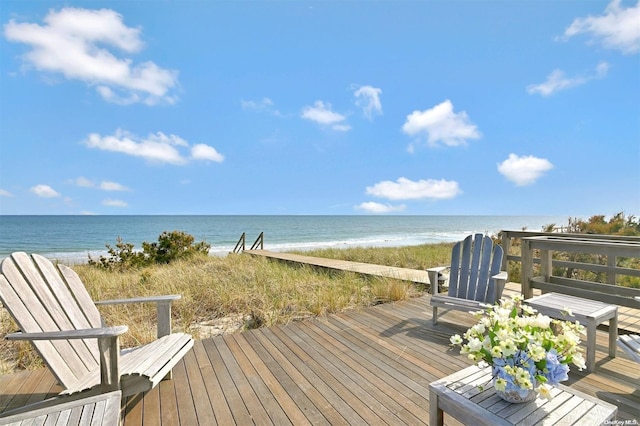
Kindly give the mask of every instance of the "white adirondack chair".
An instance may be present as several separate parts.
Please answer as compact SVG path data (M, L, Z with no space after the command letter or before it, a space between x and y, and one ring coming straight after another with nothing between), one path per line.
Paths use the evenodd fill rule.
M640 364L640 335L628 334L623 334L618 337L618 345L634 360Z
M10 412L4 412L0 414L0 426L52 425L59 426L117 426L121 424L121 390L89 396L80 393L78 397L71 396L64 398L54 398L19 408Z
M482 310L482 304L494 304L501 296L508 276L506 271L500 271L504 251L500 245L494 245L490 237L479 234L467 236L464 241L455 244L452 250L451 267L436 267L427 269L432 291L431 304L433 308L433 323L437 325L438 317L438 308L472 311ZM447 294L440 293L438 278L442 272L450 268L449 286Z
M193 340L190 335L182 333L171 333L171 302L182 297L177 295L106 301L94 303L76 272L64 265L56 265L42 256L17 252L2 260L0 280L0 301L13 317L22 332L6 335L7 340L30 340L58 381L65 389L61 394L70 394L90 389L101 393L121 389L123 397L150 390L165 377L170 378L171 368L193 347ZM150 302L157 304L158 327L157 331L158 339L146 345L121 351L118 336L128 331L127 326L105 327L96 305L104 304L144 303Z

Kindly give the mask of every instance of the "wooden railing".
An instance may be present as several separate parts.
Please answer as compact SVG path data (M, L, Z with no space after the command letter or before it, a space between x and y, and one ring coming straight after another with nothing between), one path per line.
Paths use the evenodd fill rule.
M241 252L245 250L246 242L246 233L243 232L241 236L233 250L233 253L237 253ZM265 248L264 247L264 232L261 232L249 250L261 249Z
M232 253L237 253L245 250L246 233L243 232L241 236L233 250Z
M256 240L251 247L250 250L261 249L263 249L264 245L264 232L261 232Z
M640 258L640 237L601 235L589 234L529 232L525 231L501 231L501 243L506 254L503 260L503 270L507 270L509 261L521 262L521 276L522 292L525 297L531 297L533 288L549 291L559 292L640 309L640 289L616 285L617 276L640 277L640 270L618 266L618 258ZM553 267L574 269L605 274L605 283L600 283L553 275ZM598 255L606 257L606 264L601 264L553 259L553 252L580 253ZM513 242L516 238L521 240L521 255L509 254ZM534 264L540 264L540 276L534 276Z

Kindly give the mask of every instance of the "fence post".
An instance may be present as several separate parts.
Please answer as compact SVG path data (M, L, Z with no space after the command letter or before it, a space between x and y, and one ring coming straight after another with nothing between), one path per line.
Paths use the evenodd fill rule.
M525 299L532 298L532 290L530 286L530 280L533 276L533 252L531 248L531 242L526 238L521 238L522 257L521 270L521 274L522 294Z

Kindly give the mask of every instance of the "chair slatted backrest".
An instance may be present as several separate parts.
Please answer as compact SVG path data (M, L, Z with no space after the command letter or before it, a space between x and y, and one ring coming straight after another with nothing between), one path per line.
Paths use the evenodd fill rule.
M494 245L490 237L482 234L475 234L467 237L453 247L448 296L494 304L495 284L491 277L500 272L503 255L503 248L499 245Z
M34 254L30 257L27 253L17 252L2 261L0 281L0 300L16 321L22 332L43 332L93 328L102 326L102 319L96 307L77 274L70 268L63 265L55 265L44 257ZM56 378L63 386L68 387L99 365L99 353L96 339L75 340L40 340L32 342Z

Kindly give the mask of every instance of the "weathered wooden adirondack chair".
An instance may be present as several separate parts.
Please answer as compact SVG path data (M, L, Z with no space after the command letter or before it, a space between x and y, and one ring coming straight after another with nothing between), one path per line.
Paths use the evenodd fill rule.
M171 334L171 302L182 297L177 295L106 301L94 303L76 272L64 265L56 265L42 256L16 252L2 261L0 280L0 301L13 317L22 331L8 335L6 339L31 341L58 381L66 389L60 394L70 394L91 389L91 393L104 392L121 389L123 397L152 389L165 377L169 378L172 367L193 347L193 340L190 335L182 333ZM157 332L158 339L147 345L121 351L118 337L129 330L127 326L105 327L96 305L105 304L145 303L151 302L157 304L158 327Z
M39 403L28 405L17 410L13 410L9 413L5 412L0 415L0 426L52 425L59 426L117 426L121 424L121 390L89 396L82 394L79 398L69 397L60 399L56 398Z
M482 310L482 304L493 304L501 297L507 278L507 272L500 270L503 257L503 248L499 245L494 245L490 237L482 234L476 234L467 237L462 241L455 244L452 250L452 259L450 267L438 267L427 269L432 291L431 304L433 308L433 323L437 325L438 317L438 308L472 311ZM448 268L450 269L448 294L440 293L438 278L441 273Z
M640 335L624 334L618 337L618 345L634 360L640 364Z

